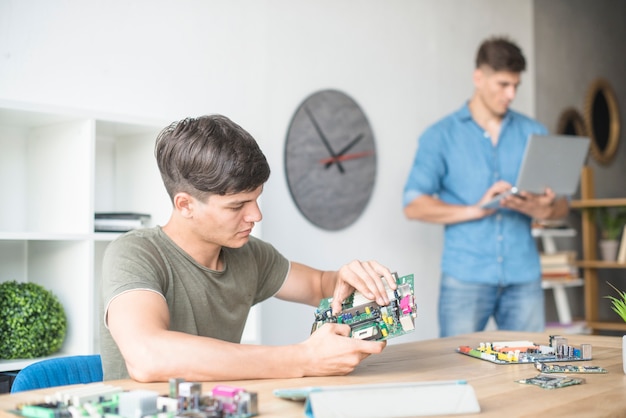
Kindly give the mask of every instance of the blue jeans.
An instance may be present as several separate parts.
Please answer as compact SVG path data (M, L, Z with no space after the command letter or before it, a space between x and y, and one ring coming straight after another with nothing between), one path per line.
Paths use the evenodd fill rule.
M439 305L439 314L440 336L443 337L480 331L484 330L489 319L492 315L499 330L506 330L536 332L541 332L545 330L544 295L540 280L519 284L513 284L504 286L465 282L442 274Z

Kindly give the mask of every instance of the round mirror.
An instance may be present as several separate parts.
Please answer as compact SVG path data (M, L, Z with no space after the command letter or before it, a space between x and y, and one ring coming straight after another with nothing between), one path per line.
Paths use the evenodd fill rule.
M557 128L557 133L563 135L586 136L586 129L584 120L582 116L576 109L572 108L566 108L561 114L558 121Z
M588 133L591 139L591 154L595 160L602 164L609 164L613 158L618 148L620 127L618 106L615 94L610 84L605 79L597 79L591 85L587 93L585 104L585 117Z

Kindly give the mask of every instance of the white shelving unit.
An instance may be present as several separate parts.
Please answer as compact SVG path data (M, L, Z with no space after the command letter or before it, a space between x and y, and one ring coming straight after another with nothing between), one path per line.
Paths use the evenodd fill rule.
M99 289L102 254L108 243L119 234L94 233L94 212L128 211L152 214L152 224L164 224L169 216L171 205L160 178L153 152L155 137L167 123L139 121L113 117L101 117L78 112L0 101L0 189L4 193L0 214L0 281L35 282L51 290L63 304L68 318L68 332L60 355L97 353L101 312ZM0 371L17 370L35 360L0 360Z
M578 287L583 286L584 282L583 278L577 278L573 279L562 280L552 279L544 279L542 282L542 289L552 289L556 309L560 324L564 325L568 325L572 323L572 318L570 306L566 291L570 287ZM534 228L532 231L533 237L541 239L544 252L549 254L557 252L557 247L555 238L572 237L576 236L576 230L571 228Z

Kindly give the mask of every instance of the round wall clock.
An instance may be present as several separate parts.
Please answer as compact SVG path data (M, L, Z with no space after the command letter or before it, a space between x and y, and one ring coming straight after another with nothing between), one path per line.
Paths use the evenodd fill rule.
M376 175L376 153L374 137L369 123L363 111L353 99L338 90L321 90L307 97L297 109L291 121L287 134L284 158L287 181L291 195L300 212L312 223L326 230L337 230L345 228L355 222L363 212L372 194Z

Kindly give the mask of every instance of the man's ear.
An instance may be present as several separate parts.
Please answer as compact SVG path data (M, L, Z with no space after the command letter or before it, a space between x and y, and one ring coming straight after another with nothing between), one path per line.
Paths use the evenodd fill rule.
M174 197L174 207L176 211L180 213L182 217L186 218L190 218L193 216L193 212L195 200L191 195L185 192L179 192Z
M476 68L473 73L473 82L475 87L477 87L481 85L485 75L482 69L480 68Z

